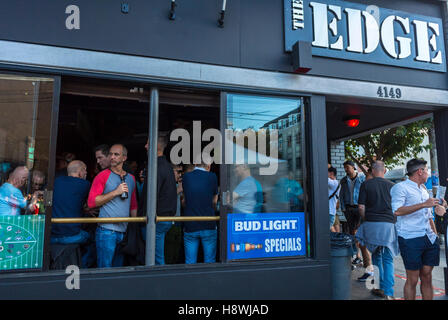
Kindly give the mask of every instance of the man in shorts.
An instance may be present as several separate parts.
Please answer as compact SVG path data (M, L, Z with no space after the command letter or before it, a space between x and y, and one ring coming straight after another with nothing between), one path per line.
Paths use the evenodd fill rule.
M406 269L407 279L404 288L404 298L407 300L415 300L416 296L416 287L420 278L421 282L421 292L423 300L433 300L432 272L433 267L439 265L440 255L439 243L437 240L437 234L432 215L432 208L435 208L436 212L445 210L447 202L443 201L443 208L439 203L439 199L430 198L426 188L424 184L428 178L427 161L420 159L413 159L407 162L406 168L408 179L397 184L391 189L392 209L394 214L397 218L396 225L400 252Z

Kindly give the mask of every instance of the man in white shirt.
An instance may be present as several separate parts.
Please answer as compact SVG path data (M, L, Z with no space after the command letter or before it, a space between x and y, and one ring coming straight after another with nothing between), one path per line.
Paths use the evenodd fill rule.
M328 170L328 187L329 205L330 225L330 229L332 232L336 232L336 230L334 226L335 222L336 213L337 207L337 202L339 198L339 194L340 186L338 180L336 179L337 171L334 167L329 167Z
M404 289L404 296L406 300L415 300L416 294L416 286L420 277L421 283L421 291L423 300L430 300L433 298L432 275L432 268L439 265L440 255L439 243L437 240L437 232L432 217L432 208L435 207L436 211L445 210L439 203L439 199L430 198L428 193L424 184L428 178L427 161L420 159L411 159L406 166L408 179L395 185L391 190L392 206L392 210L397 219L396 225L400 251L406 269L407 277ZM446 208L446 201L442 203Z

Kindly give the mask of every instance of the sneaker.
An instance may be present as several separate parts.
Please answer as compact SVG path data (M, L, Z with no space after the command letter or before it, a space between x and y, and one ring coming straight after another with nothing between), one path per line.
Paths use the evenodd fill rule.
M383 298L385 298L386 297L383 290L379 289L372 289L371 292L373 295Z
M374 275L374 273L370 272L365 272L362 276L357 278L358 281L362 282L366 282L368 278Z
M352 264L355 265L357 265L362 264L362 260L360 258L356 257L356 258L352 260Z
M394 300L396 299L392 296L386 295L384 299L385 300Z

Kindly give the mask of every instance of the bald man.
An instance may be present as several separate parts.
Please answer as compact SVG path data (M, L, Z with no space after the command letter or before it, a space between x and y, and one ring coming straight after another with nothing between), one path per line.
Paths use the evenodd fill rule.
M102 171L96 176L92 184L88 199L88 206L91 208L100 207L99 217L134 217L137 215L136 184L134 176L123 169L123 164L127 159L127 150L125 146L121 144L115 144L109 149L110 168ZM127 229L127 223L103 223L98 225L96 232L97 264L97 268L119 267L123 265L124 259L124 255L118 250L116 250L117 246L124 238L125 233Z
M53 208L52 217L57 218L75 218L83 216L83 207L86 202L90 188L90 183L86 181L87 167L84 162L77 160L70 162L67 168L67 176L61 176L56 179L54 185ZM89 238L89 233L81 229L81 224L53 224L51 230L51 244L85 244Z
M27 205L27 201L24 197L20 188L24 186L28 179L29 171L25 166L19 166L11 173L9 177L7 182L3 184L0 188L0 215L10 215L15 216L20 215L21 209L25 209ZM39 192L35 192L32 197L30 203L31 210L36 203Z

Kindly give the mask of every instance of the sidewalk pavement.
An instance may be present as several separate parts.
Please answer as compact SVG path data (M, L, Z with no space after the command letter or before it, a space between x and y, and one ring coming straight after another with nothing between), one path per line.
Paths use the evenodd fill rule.
M440 265L434 268L433 273L434 300L448 300L448 296L445 294L444 273L444 269L446 266L445 249L444 245L441 245L440 256ZM357 278L364 274L364 268L361 266L354 269L351 276L352 285L351 300L383 300L382 298L374 296L366 286L366 283L357 281ZM406 279L406 272L400 255L394 259L394 273L395 277L394 292L394 297L398 300L404 300L403 290ZM418 284L417 289L417 300L421 300L420 288Z

